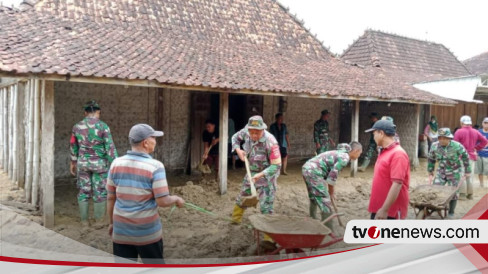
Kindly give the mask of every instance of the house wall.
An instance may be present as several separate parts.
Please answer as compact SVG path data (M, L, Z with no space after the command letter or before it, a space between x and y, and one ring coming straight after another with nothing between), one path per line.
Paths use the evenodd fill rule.
M418 153L416 147L418 137L417 133L418 129L416 113L417 109L417 105L400 103L370 102L361 102L360 105L359 130L359 140L363 145L364 149L366 149L368 145L370 137L370 133L364 133L366 129L371 128L371 123L369 118L370 112L377 112L379 116L391 116L394 120L400 140L401 146L405 149L409 156L411 162L417 159Z
M110 128L119 155L124 155L130 147L127 136L131 127L138 123L146 123L157 128L157 103L161 101L159 108L164 112L163 121L159 123L166 135L158 141L158 146L155 156L164 162L168 169L183 168L186 154L186 143L188 133L189 111L189 92L180 90L161 90L159 93L157 88L137 87L126 87L119 85L107 85L83 83L55 82L55 149L56 153L55 168L56 177L69 177L69 139L73 125L83 119L84 112L82 106L89 100L95 100L101 105L101 120L107 123ZM162 95L162 100L158 100L158 95Z
M314 123L321 117L320 112L327 108L331 114L329 119L329 123L332 139L337 143L339 138L340 108L340 100L334 100L316 99L293 97L284 97L287 101L287 109L284 113L284 122L288 127L291 146L289 153L292 158L297 157L297 158L314 155L315 153L315 146L313 140L313 129ZM264 96L264 105L263 118L269 127L275 120L274 116L279 110L279 103L280 97L274 96Z
M460 126L460 120L461 116L465 115L469 115L472 119L473 125L477 125L482 126L482 122L484 118L488 116L488 104L484 103L483 104L467 103L459 103L454 106L431 106L431 114L436 115L438 119L439 127L449 127L453 132L455 128Z

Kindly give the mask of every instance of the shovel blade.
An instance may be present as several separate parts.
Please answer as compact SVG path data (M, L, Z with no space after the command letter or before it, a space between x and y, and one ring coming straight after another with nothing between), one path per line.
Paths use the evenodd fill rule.
M241 207L256 207L257 203L258 205L259 200L257 196L245 196L247 197L243 197L243 200L241 204Z

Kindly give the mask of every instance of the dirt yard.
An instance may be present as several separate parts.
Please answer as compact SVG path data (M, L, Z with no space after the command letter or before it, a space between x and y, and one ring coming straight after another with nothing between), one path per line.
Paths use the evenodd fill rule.
M164 254L168 262L207 262L239 262L256 260L255 255L256 246L248 218L252 214L258 213L257 209L247 209L243 219L243 224L238 226L230 224L228 220L245 171L241 169L229 170L228 194L222 196L218 194L217 182L199 177L176 176L168 178L171 193L182 196L186 201L218 214L219 218L191 209L179 209L163 208L159 209L163 225ZM73 179L56 182L55 207L55 226L54 231L92 247L111 253L112 247L106 228L82 228L79 221L76 197L77 190ZM341 173L336 188L337 206L340 212L344 213L343 219L344 223L352 219L370 219L367 209L371 185L372 171L371 167L364 173L360 173L354 178L349 177L349 167ZM275 202L275 213L293 216L307 216L309 203L306 188L301 175L302 162L290 164L288 176L279 176L277 195ZM477 177L474 181L475 191L474 200L462 201L458 202L455 218L460 218L482 197L488 192L488 188L480 188ZM3 174L1 178L1 200L23 201L22 190L18 190ZM411 173L411 189L416 186L427 183L426 160L421 158L421 167ZM343 243L338 243L324 250L318 252L325 253L357 247ZM41 223L42 219L38 216L27 216L33 221ZM341 236L344 232L344 228L340 228L336 221L335 226ZM410 209L408 218L414 218L414 211Z

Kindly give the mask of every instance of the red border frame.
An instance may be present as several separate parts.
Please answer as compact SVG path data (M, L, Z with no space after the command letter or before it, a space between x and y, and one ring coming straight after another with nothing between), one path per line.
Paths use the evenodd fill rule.
M4 256L0 256L0 261L18 263L32 264L49 265L74 266L81 266L104 267L116 267L159 268L164 268L169 267L180 268L203 267L215 267L228 266L249 265L271 263L290 261L326 256L330 255L343 253L362 249L375 246L380 244L371 245L348 250L341 251L330 253L298 258L287 259L272 261L249 262L243 263L212 264L163 264L165 265L157 264L149 264L127 263L107 263L87 262L65 261L48 260L36 259L20 258Z

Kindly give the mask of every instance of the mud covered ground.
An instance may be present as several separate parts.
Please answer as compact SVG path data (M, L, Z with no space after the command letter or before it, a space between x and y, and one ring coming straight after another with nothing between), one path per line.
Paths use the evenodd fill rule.
M204 180L199 176L168 176L171 194L179 195L189 202L217 214L213 216L188 208L183 209L159 208L163 226L164 255L168 262L198 263L251 261L258 260L255 256L256 246L248 217L259 212L254 208L246 210L242 225L231 225L229 219L245 172L243 168L229 171L228 180L228 194L221 196L218 192L218 184L210 178ZM79 219L76 197L77 190L73 179L56 181L55 206L55 223L54 231L75 240L108 253L112 253L112 243L107 233L107 228L81 227ZM360 173L354 178L349 177L349 167L341 173L336 186L337 208L346 215L342 217L344 223L352 219L370 219L367 210L371 185L372 171L371 167L364 173ZM301 175L302 161L290 164L288 176L279 176L277 194L275 202L275 213L291 216L307 216L309 204L306 188ZM23 191L14 186L3 173L1 177L1 200L23 201ZM482 197L488 192L488 188L480 188L477 176L474 181L475 191L474 200L462 201L458 202L455 218L460 218ZM411 173L411 189L418 185L427 184L426 161L421 159L421 167ZM357 247L340 242L318 253L325 253ZM26 216L35 222L42 223L41 216ZM336 232L341 236L345 230L335 222ZM410 208L408 218L415 218L414 211Z

